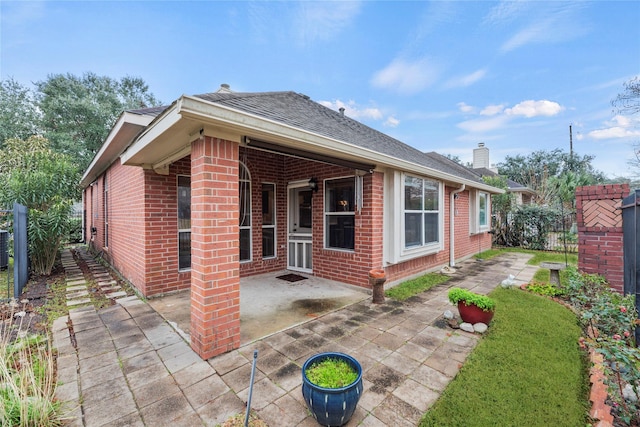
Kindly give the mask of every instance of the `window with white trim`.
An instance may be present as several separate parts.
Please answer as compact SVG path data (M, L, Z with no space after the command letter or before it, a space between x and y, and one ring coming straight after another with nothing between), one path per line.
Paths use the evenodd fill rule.
M470 233L480 233L489 230L490 226L490 194L478 190L472 193L472 197L470 197Z
M325 248L348 250L354 250L355 236L355 218L356 202L355 177L335 179L325 181L325 231Z
M269 183L262 183L262 258L272 258L276 256L276 189L275 184Z
M251 261L252 246L251 209L251 180L249 172L246 166L240 162L239 167L239 224L240 262Z
M403 237L405 249L419 248L439 244L440 240L440 213L441 184L437 181L413 176L405 175L403 185Z
M178 221L178 266L179 270L187 270L191 268L191 185L189 176L177 176L177 193Z

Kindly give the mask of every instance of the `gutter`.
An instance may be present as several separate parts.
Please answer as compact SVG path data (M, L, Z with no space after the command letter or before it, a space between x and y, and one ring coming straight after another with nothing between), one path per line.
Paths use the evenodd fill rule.
M449 267L455 267L455 247L454 243L455 239L455 228L454 224L455 210L455 202L457 194L465 190L466 185L462 183L461 187L455 190L450 192L450 254L450 258Z

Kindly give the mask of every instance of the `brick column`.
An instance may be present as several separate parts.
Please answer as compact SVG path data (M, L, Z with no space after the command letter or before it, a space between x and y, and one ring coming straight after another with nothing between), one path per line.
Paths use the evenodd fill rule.
M240 341L239 231L238 218L239 195L238 178L238 159L239 147L237 143L208 137L192 142L191 163L191 185L192 189L191 216L191 322L190 336L192 348L204 359L238 348Z
M578 228L579 258L578 269L586 273L602 275L606 278L611 287L622 293L624 284L623 234L621 203L622 199L629 194L629 184L613 184L611 185L585 186L576 188L576 203Z

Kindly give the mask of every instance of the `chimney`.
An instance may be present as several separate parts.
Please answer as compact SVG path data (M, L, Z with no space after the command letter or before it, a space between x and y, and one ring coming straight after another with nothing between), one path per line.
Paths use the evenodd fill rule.
M489 150L483 142L479 143L477 148L473 150L473 169L482 168L490 168L489 155Z
M340 115L344 117L345 108L344 107L340 107L339 109Z

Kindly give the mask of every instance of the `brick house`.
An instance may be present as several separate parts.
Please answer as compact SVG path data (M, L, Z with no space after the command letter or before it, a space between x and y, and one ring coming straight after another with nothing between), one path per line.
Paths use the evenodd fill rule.
M490 247L490 195L502 191L487 185L475 173L436 153L424 153L294 92L234 93L224 84L217 93L181 97L167 107L127 111L121 115L82 178L87 241L146 297L189 288L191 292L191 344L201 357L208 358L240 346L239 294L241 278L255 274L291 270L367 288L369 270L382 267L391 283L458 261Z

